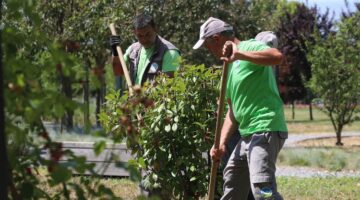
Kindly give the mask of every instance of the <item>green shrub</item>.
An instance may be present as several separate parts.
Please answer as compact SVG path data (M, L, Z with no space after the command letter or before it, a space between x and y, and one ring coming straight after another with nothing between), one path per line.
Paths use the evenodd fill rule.
M141 124L137 137L133 140L126 139L128 146L137 157L137 166L141 168L147 173L143 179L143 183L146 188L153 189L160 189L161 196L166 199L174 198L181 199L196 199L206 194L208 181L209 168L207 160L203 157L203 153L208 151L213 143L213 134L215 127L216 119L215 111L217 106L216 101L218 94L218 85L220 77L220 72L213 69L208 69L202 65L198 66L182 66L180 70L175 73L173 78L168 78L164 76L159 76L156 80L156 86L144 89L147 97L153 101L150 108L143 110ZM116 141L125 138L124 132L120 130L123 125L120 120L126 116L121 107L121 101L126 101L127 97L118 98L115 94L110 94L107 102L108 114L102 112L101 119L104 128L112 133L122 135ZM130 121L136 121L136 118L131 117Z

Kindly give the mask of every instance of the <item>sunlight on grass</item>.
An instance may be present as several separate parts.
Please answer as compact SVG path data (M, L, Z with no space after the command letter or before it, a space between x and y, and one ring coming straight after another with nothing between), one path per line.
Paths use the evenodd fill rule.
M78 184L81 182L85 182L87 187L92 188L96 187L94 185L102 184L108 188L111 189L115 196L119 197L124 200L142 199L139 191L138 184L126 178L99 178L87 176L73 176L71 179L71 183ZM47 181L47 177L49 176L49 172L44 168L38 168L38 173L39 181L42 183L40 187L48 194L53 195L63 190L61 185L51 186ZM70 194L71 200L76 198L75 192L71 190Z
M305 178L283 177L277 177L278 186L278 190L286 200L322 200L326 199L333 200L355 200L360 199L360 193L358 192L360 189L360 182L359 178L350 178L346 177L340 178L331 177L323 178ZM125 200L142 199L147 199L139 197L139 192L137 188L137 184L132 182L127 179L120 179L108 178L106 179L101 179L99 181L107 187L111 188L116 196L120 197ZM93 179L89 178L91 183L99 180L94 178ZM73 177L75 183L79 177ZM205 200L206 198L202 196L201 200Z
M309 111L308 106L299 105L295 106L295 119L292 119L292 110L290 106L286 105L284 108L285 116L287 123L288 129L290 134L297 133L295 134L304 133L335 133L335 132L330 119L327 115L318 109L313 106L313 116L314 120L310 120ZM345 126L343 131L360 131L360 120L353 123Z
M360 166L360 156L359 152L360 148L354 148L350 149L344 148L335 147L331 148L283 148L279 155L277 164L281 165L292 166L303 166L319 168L325 169L333 171L350 170L358 170Z
M356 200L360 199L360 178L337 178L333 177L321 178L305 178L283 177L277 178L278 186L279 191L286 200L325 200L323 199L332 200Z

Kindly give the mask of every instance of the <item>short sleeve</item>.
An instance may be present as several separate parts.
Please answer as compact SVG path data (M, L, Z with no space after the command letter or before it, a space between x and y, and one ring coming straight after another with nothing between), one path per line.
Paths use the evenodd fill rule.
M181 57L178 51L176 50L169 50L165 52L162 65L162 72L168 72L175 71L177 70L179 66L181 61Z

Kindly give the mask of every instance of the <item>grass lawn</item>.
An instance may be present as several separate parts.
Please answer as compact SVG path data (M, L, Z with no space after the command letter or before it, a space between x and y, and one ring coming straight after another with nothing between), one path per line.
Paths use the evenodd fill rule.
M320 168L332 171L351 170L360 170L360 147L302 147L300 148L283 148L279 154L277 163L278 165L293 166L304 166L309 167Z
M295 119L292 119L292 110L289 105L284 107L285 115L289 132L291 134L315 133L334 133L335 136L335 132L329 117L317 108L313 107L313 116L314 120L311 121L309 115L309 110L308 106L304 107L304 106L297 105L295 108ZM345 126L343 131L360 131L360 120L353 123Z
M360 199L360 178L337 178L333 177L321 178L305 178L283 177L278 177L278 184L279 192L283 195L284 199L289 200L356 200ZM115 195L125 200L142 199L146 198L139 198L139 192L137 188L137 184L132 182L127 179L117 179L109 178L107 179L101 179L100 182L110 188L111 188ZM202 200L204 200L207 198L203 197Z
M286 200L335 200L356 200L360 199L360 178L310 178L278 177L278 186L280 192ZM127 191L134 191L134 186L137 187L130 182L126 182L122 181L115 185L115 193L122 197L128 197L124 199L129 199L130 196L134 197L137 195L129 194ZM127 195L123 195L120 191L124 190L125 188L129 188L129 190L126 189ZM116 189L120 187L122 189ZM205 200L207 198L201 198Z
M278 187L280 192L286 200L350 200L356 200L360 199L360 178L337 178L333 177L323 178L310 178L278 177Z

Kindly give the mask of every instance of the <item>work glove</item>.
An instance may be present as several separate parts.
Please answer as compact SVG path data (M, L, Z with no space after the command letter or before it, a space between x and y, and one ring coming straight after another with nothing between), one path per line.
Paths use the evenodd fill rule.
M118 56L118 53L116 49L117 46L121 44L120 43L121 40L119 35L111 35L110 38L110 44L113 57L114 56Z

